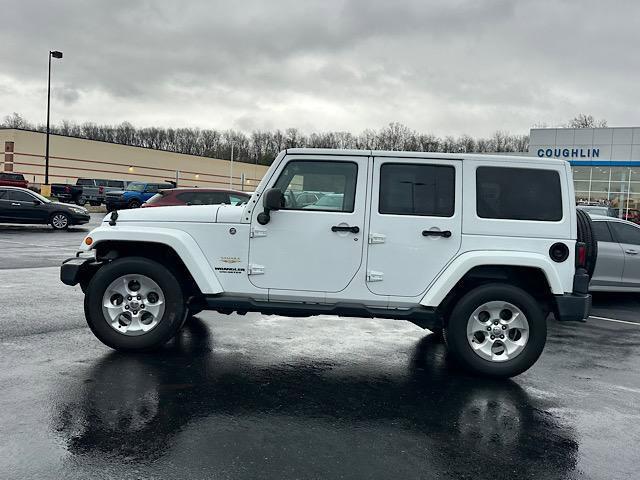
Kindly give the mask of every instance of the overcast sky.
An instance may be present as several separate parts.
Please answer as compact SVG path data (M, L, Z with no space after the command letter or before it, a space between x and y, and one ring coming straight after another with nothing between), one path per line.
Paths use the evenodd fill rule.
M230 1L201 0L16 1L0 0L0 118L15 110L36 124L45 122L47 53L51 49L63 50L64 58L53 62L52 121L118 123L127 120L137 126L191 126L246 130L295 127L305 130L348 130L355 133L398 121L420 131L444 135L488 135L498 129L525 134L534 123L559 124L581 112L607 119L610 125L640 125L640 1L484 0L384 0L280 0Z

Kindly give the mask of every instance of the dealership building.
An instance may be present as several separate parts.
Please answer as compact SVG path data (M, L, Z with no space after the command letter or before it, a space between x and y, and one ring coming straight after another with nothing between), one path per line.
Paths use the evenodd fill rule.
M239 162L226 160L125 145L52 134L50 138L49 183L75 183L78 178L156 182L178 179L179 186L192 187L227 188L231 185L234 189L252 191L269 167ZM0 171L21 173L33 185L44 185L46 135L40 132L0 127L0 148L4 148L0 160Z
M616 127L614 128L537 128L530 131L529 155L545 158L559 158L569 161L572 167L577 201L603 204L624 210L640 208L640 127Z

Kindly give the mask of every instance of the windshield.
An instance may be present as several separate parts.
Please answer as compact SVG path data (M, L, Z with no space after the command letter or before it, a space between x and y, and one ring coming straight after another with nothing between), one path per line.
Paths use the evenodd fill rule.
M139 183L132 183L128 185L126 189L128 191L132 191L141 192L144 190L145 186L145 184Z
M51 200L50 200L34 191L30 191L31 194L44 203L51 203Z

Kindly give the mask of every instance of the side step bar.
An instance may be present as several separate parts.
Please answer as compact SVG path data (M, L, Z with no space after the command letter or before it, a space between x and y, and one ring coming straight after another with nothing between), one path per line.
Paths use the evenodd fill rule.
M258 301L242 297L234 297L219 295L210 295L194 301L199 305L204 304L204 309L213 310L226 314L234 312L241 314L249 312L257 312L268 315L275 314L297 317L305 317L323 314L347 317L382 318L405 320L423 328L442 328L442 318L434 308L420 307L415 307L408 309L395 309L373 308L358 304L347 303L327 304L315 304L288 302L278 302Z

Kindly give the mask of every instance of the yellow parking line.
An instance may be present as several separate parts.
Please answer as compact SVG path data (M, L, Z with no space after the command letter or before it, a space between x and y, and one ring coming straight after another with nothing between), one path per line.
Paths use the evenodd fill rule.
M594 316L590 316L589 318L608 321L613 322L626 324L640 326L640 323L622 320L608 318L604 317Z

